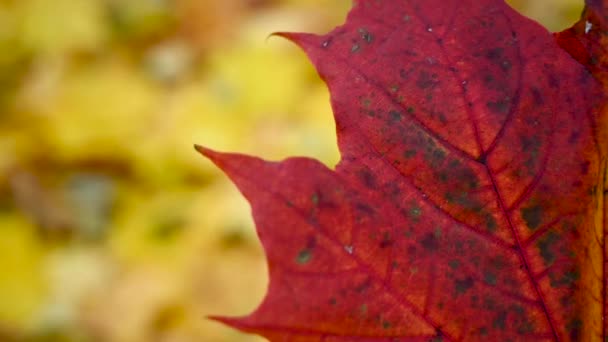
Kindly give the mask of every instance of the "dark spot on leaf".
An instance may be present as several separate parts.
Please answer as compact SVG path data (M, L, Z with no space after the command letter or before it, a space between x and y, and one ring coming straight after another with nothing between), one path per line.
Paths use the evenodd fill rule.
M371 189L375 189L377 186L376 179L375 177L370 171L366 170L362 170L358 172L359 176L365 186Z
M538 106L540 106L544 104L544 100L543 96L541 92L538 88L534 87L533 89L532 87L532 92L535 104Z
M490 214L486 214L485 217L486 225L486 229L490 231L491 232L495 232L497 228L497 223L494 217Z
M509 111L511 103L511 98L509 97L505 97L505 98L495 101L490 101L486 103L487 108L494 112L498 114L505 114Z
M429 144L425 150L424 156L425 156L426 161L430 163L432 167L437 167L443 163L446 157L446 151L438 147L433 143L434 144Z
M371 285L371 280L368 279L363 282L355 287L355 292L360 293L362 293L369 289Z
M402 114L400 112L393 110L394 111L390 111L389 114L392 120L393 119L395 121L400 121L402 118Z
M415 70L413 68L409 70L401 69L400 68L399 74L402 79L409 79L410 74Z
M453 259L448 261L448 265L451 269L456 270L460 267L460 261L458 260Z
M422 238L421 243L424 249L428 251L437 251L439 248L439 242L435 234L429 233L428 233Z
M534 326L533 322L526 320L522 320L517 326L517 333L521 335L526 335L532 333L534 330Z
M500 47L496 48L490 49L486 51L486 58L488 58L490 60L496 60L502 57L504 52L503 48Z
M564 273L561 278L557 278L559 277L553 273L550 274L550 284L553 288L562 287L572 287L576 281L580 279L580 273L577 269L573 269Z
M362 97L360 100L360 104L365 108L370 108L371 104L372 104L372 100L368 97Z
M496 310L496 303L494 299L490 297L485 297L484 300L483 304L483 308L489 311L493 311Z
M373 41L373 36L367 29L363 28L359 28L359 30L358 31L362 40L369 44Z
M501 311L496 314L492 324L495 329L505 330L506 326L507 312L505 311Z
M379 248L386 248L392 245L393 243L393 241L389 232L385 232L383 235L382 239L379 246L381 247Z
M538 228L542 221L543 209L541 205L533 205L533 206L521 209L521 213L522 217L525 222L530 230L535 230Z
M545 262L548 267L555 261L556 257L554 253L553 248L554 244L559 241L559 237L553 232L549 232L548 234L538 241L537 246L539 248L541 256Z
M454 193L450 192L446 193L445 198L448 202L452 204L456 204L462 207L467 210L470 210L475 212L479 212L483 209L483 205L475 198L470 197L468 192L464 191Z
M313 254L311 249L305 248L306 249L302 249L297 255L295 259L295 260L298 264L303 265L309 263L312 258Z
M447 118L444 113L439 113L438 116L441 123L445 125L446 124L448 123Z
M484 275L484 279L486 283L492 286L495 286L497 283L497 275L491 272L486 272Z
M403 154L403 156L407 159L409 159L413 157L417 154L417 152L416 150L408 149Z
M371 216L375 214L375 210L367 204L358 202L358 203L355 204L356 211L366 216Z
M473 287L474 283L474 279L472 277L468 277L462 280L456 280L455 285L455 290L457 295L460 295L465 293Z
M471 302L471 306L475 308L479 308L479 305L480 299L478 295L472 294L470 298Z
M531 174L534 166L537 162L539 155L541 144L540 138L536 134L531 136L520 136L522 147L523 152L528 155L528 158L524 164L528 169ZM538 124L534 121L532 121L527 124L534 126Z
M580 334L582 326L583 328L583 323L580 319L576 318L573 318L567 325L567 329L569 333L571 341L578 341L580 338Z
M416 205L414 205L409 209L408 214L408 216L414 220L416 222L417 222L422 214L422 209Z
M442 234L442 230L441 227L436 227L434 231L434 235L437 239L441 238Z
M418 80L417 80L416 84L419 88L423 89L427 89L436 86L438 83L437 75L435 74L431 74L425 71L421 71L419 74Z
M568 139L568 143L570 144L574 144L577 143L580 138L580 132L576 131L572 133L571 134Z
M489 86L489 85L495 81L495 79L493 75L491 74L485 74L483 78L484 83Z
M470 168L466 166L461 164L458 160L451 160L448 166L451 170L451 176L454 178L459 180L459 184L463 190L468 190L477 189L479 182L477 176L474 171Z
M318 206L319 202L319 195L318 193L314 193L311 197L311 202L312 202L314 206Z
M503 257L499 256L498 257L494 257L490 258L490 266L499 271L503 270L506 264L506 262Z

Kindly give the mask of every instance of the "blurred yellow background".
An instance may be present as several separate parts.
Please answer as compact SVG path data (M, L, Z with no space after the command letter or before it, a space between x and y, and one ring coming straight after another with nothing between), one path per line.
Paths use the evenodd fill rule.
M267 36L274 31L306 31L323 33L342 22L351 3L345 0L0 0L0 341L103 341L114 342L163 341L261 341L205 319L206 314L243 315L254 309L263 296L267 282L264 258L245 202L231 184L211 164L195 153L191 145L198 143L223 151L238 151L278 160L291 155L307 155L334 166L338 158L327 90L301 52L286 40ZM583 4L569 0L533 0L509 2L555 31L567 26L577 18Z

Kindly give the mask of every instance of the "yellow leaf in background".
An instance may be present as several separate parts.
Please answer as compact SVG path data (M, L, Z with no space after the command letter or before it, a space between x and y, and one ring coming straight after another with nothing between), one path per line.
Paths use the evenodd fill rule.
M19 34L22 42L26 49L43 55L54 55L79 49L88 50L98 49L108 38L108 29L104 22L104 13L103 2L92 0L22 0L15 1L19 23Z
M36 110L33 124L38 127L40 135L50 147L56 159L73 160L95 157L116 158L130 158L129 140L135 142L145 131L155 113L156 100L158 96L155 85L148 83L141 74L135 72L124 63L109 61L108 62L65 72L58 81L57 86L44 104L37 103L34 96L30 106ZM24 101L29 101L26 96Z
M533 1L525 0L507 0L506 2L515 8L521 13L534 19L542 23L548 29L555 32L560 31L572 25L578 20L583 8L584 2L573 0L537 0Z
M45 249L37 239L33 225L19 216L9 213L0 213L0 316L0 331L6 330L17 333L28 328L32 321L39 313L46 297L47 291L43 270L43 254Z

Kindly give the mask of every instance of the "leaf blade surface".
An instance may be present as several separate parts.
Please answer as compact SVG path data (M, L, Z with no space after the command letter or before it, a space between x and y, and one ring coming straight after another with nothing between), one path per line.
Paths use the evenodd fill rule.
M334 172L311 159L297 158L275 163L240 155L222 154L200 147L200 151L222 168L251 202L254 218L269 261L270 285L266 299L252 315L241 319L221 319L236 327L263 335L274 341L487 341L592 341L603 336L604 272L602 209L604 158L600 133L602 110L601 82L589 67L574 60L543 27L519 15L501 1L369 1L358 1L345 24L326 35L280 33L303 48L330 89L342 159Z

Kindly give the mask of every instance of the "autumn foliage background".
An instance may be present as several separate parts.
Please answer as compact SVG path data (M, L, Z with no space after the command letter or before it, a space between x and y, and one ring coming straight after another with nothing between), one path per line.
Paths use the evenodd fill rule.
M327 91L304 56L291 42L267 36L275 31L325 32L342 22L350 5L350 0L0 0L0 341L260 341L205 319L208 314L236 315L249 313L261 299L266 287L265 260L255 234L247 203L212 164L198 157L192 148L194 142L225 151L240 151L276 160L291 155L311 156L334 166L338 157ZM525 14L540 21L551 30L561 30L578 19L583 1L563 0L508 1Z

